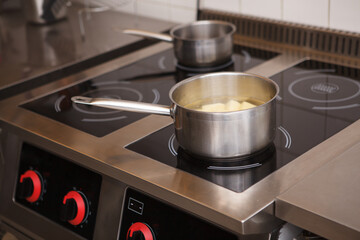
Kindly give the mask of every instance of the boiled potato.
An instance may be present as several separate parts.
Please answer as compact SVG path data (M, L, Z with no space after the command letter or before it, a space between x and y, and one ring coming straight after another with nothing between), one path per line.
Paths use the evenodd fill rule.
M208 104L202 105L201 109L200 109L201 111L212 112L222 112L226 111L225 104L219 103L214 103L212 104Z
M246 101L242 101L240 104L241 106L239 110L243 110L255 107L257 106Z
M228 101L225 105L225 110L228 111L237 111L241 109L242 105L242 104L237 101L233 100Z
M224 104L222 103L216 103L201 105L203 106L199 109L197 109L197 110L209 112L224 112L237 111L252 108L257 106L246 101L243 101L239 102L235 100L230 100Z

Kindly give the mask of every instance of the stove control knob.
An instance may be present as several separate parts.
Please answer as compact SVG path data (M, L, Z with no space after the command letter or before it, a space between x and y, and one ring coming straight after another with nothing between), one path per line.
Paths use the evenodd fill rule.
M75 226L80 225L81 223L85 222L88 216L89 209L88 202L86 197L82 192L73 190L67 193L64 197L61 205L60 212L60 218L62 221L66 221Z
M39 200L43 193L43 179L40 173L34 170L28 170L24 173L20 176L20 177L17 196L22 199L26 199L28 202L33 203L37 202Z
M144 223L138 222L134 223L133 223L128 230L126 238L126 240L155 240L155 237L151 227Z

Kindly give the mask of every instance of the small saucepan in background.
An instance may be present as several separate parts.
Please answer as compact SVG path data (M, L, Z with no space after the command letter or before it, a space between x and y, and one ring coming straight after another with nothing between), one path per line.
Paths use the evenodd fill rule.
M233 51L233 35L236 30L235 25L223 21L205 20L203 21L196 21L189 24L180 25L175 27L170 30L170 35L150 32L148 31L133 29L127 29L123 31L124 33L134 35L150 38L154 38L160 40L173 43L174 52L179 65L190 67L210 67L220 65L230 61Z

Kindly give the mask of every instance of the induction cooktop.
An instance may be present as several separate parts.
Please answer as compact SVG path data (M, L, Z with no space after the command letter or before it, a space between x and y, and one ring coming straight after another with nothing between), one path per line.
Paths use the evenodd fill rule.
M75 85L25 104L22 107L58 121L98 137L102 137L110 133L142 118L148 115L146 114L103 109L96 107L76 105L71 102L71 97L77 95L92 97L110 98L168 105L171 103L168 94L170 89L175 83L193 75L216 71L245 71L277 55L277 53L240 46L235 46L232 61L221 66L216 66L213 68L192 68L188 69L178 65L175 58L172 50L167 50L141 60L135 63Z

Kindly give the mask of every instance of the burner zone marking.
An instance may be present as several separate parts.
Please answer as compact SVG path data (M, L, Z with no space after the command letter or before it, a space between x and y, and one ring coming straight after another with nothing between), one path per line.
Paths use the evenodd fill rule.
M174 147L175 134L172 134L170 138L169 139L168 143L168 147L173 156L177 156L177 152Z
M244 63L247 64L251 62L251 55L245 50L241 50L241 52L244 56Z
M285 148L289 149L290 148L292 144L292 140L291 136L287 130L281 126L279 126L278 129L284 134L286 142L285 143ZM174 146L175 134L172 134L169 139L168 142L168 147L170 151L173 156L177 156L177 151L176 151Z
M300 78L294 81L288 86L288 90L290 94L299 99L306 101L322 103L330 103L346 101L354 98L359 96L360 94L360 83L351 79L346 77L336 76L328 76L328 79L332 79L331 78L352 83L353 84L358 88L357 92L351 96L337 99L329 100L330 99L324 100L316 99L304 97L299 95L300 94L295 93L294 89L293 89L296 84L302 81L314 79L315 79L320 76L318 75L313 75L315 76L311 76ZM317 83L320 84L324 84L329 85L329 83ZM326 93L323 90L322 93Z
M330 107L326 107L316 106L312 107L312 109L317 110L339 110L353 108L360 107L360 104L353 104L349 105L339 106Z
M61 95L58 99L56 99L54 106L55 107L55 111L57 112L61 112L61 108L60 105L63 99L67 98L66 97L65 95Z
M339 86L335 84L329 83L316 83L311 86L311 90L316 93L325 94L332 94L338 91L339 90Z
M166 56L161 56L158 61L158 65L159 69L164 70L168 69L167 68L165 64ZM177 64L177 62L175 58L173 61L173 65L176 66Z
M292 141L291 136L286 129L281 126L278 127L278 128L284 135L286 140L285 144L285 148L289 148L288 149L291 147Z
M229 170L241 170L258 167L263 165L260 163L252 163L254 164L250 164L241 166L208 166L207 169L210 170L222 170L220 171ZM175 134L172 134L168 142L168 147L173 156L177 156L177 152L174 147Z
M251 164L240 166L208 166L207 169L212 170L241 170L248 169L261 166L263 165L260 163L253 163L255 164Z
M125 119L128 117L126 116L117 116L119 117L99 118L84 118L80 121L87 122L100 122L113 121ZM82 109L79 107L74 103L72 105L74 109L85 114L97 115L101 115L119 113L119 110L107 111L103 112L89 111ZM115 89L127 90L134 93L138 96L138 102L142 101L143 97L142 93L135 89L124 87L115 87ZM153 92L154 96L155 96L153 101L151 102L154 104L158 103L160 99L160 92L156 89L155 89L150 90ZM60 103L66 97L63 95L56 100L55 105L55 109L57 112L61 112ZM104 88L101 90L113 89L109 87L110 88ZM120 95L118 99L121 99ZM108 84L104 84L102 85L106 85Z
M160 94L158 90L156 89L152 89L153 94L154 92L155 97L152 103L155 104L159 102L160 98Z
M85 118L80 121L87 122L102 122L113 121L125 119L128 117L126 116L119 116L121 117L105 118L94 118L96 119L86 118Z
M167 57L163 56L159 59L158 64L159 68L163 70L167 69L166 68L165 64L164 63L166 58Z
M87 114L101 115L108 114L118 113L120 111L116 110L106 111L102 112L90 111L83 109L79 107L74 103L72 105L74 109L75 109L80 112ZM115 90L113 89L125 90L134 93L138 98L137 102L138 101L142 101L143 97L142 93L139 91L138 90L126 87L116 87L110 88L112 87L101 88L102 92L104 90ZM83 93L83 95L91 93L97 90L93 90L91 91L90 91ZM119 98L120 99L121 99L120 95Z
M313 70L307 70L299 71L294 74L298 75L306 74L321 73L334 73L337 71L334 69L317 69Z

